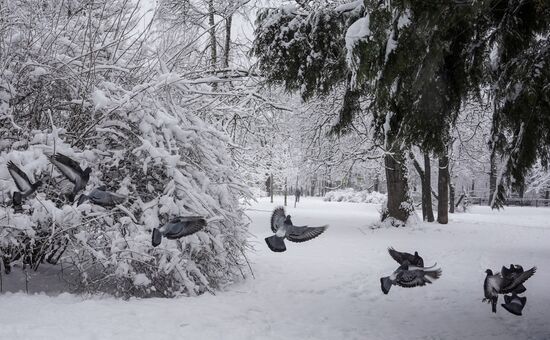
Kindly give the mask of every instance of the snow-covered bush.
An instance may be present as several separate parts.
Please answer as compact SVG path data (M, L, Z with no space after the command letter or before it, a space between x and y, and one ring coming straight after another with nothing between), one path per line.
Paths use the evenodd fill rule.
M237 198L251 196L237 172L229 149L236 147L226 135L211 124L205 111L212 103L205 94L210 90L210 80L197 77L198 71L189 59L191 73L171 72L162 58L152 51L147 31L141 32L134 30L139 23L137 4L131 1L42 1L40 6L21 0L15 0L2 7L3 24L0 31L0 85L0 188L4 194L4 207L0 209L0 244L3 255L16 248L23 252L34 244L64 252L60 260L78 274L79 290L110 292L120 296L172 296L180 294L197 294L224 286L244 273L247 224ZM85 203L79 207L66 201L60 193L71 189L45 157L56 152L62 153L93 169L86 192L100 185L128 196L127 202L111 210ZM179 215L204 215L209 224L203 231L176 241L164 241L157 249L151 246L151 230ZM4 166L11 159L34 179L43 179L45 185L39 189L37 195L26 200L23 213L15 213L7 204L15 186ZM41 252L50 256L51 250Z
M326 193L324 197L324 201L345 202L364 203L383 204L387 199L387 195L385 194L374 191L370 192L365 190L361 191L356 191L352 189L343 189L331 191Z

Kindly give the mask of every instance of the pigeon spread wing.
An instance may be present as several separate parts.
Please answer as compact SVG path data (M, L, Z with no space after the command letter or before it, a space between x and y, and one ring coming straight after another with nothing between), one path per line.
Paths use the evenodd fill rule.
M283 226L285 219L286 216L285 211L283 207L277 207L273 212L271 218L271 229L273 233L276 233L278 229L282 226Z
M528 279L536 272L536 267L534 267L520 274L512 280L510 279L506 279L505 277L503 284L502 283L501 293L505 294L511 292L526 281Z
M393 248L389 247L388 250L389 253L392 258L401 265L405 261L404 254L404 253L397 251Z
M50 160L64 176L72 182L77 183L83 175L83 173L78 163L70 158L64 155L60 154L56 154L52 156L51 155Z
M8 170L16 185L19 191L24 192L28 192L26 191L32 190L32 187L29 179L27 175L18 167L12 162L10 161L7 166Z
M408 271L404 271L399 274L396 279L396 284L400 286L405 288L409 288L426 285L427 283L431 284L433 280L438 279L441 275L441 270L440 269L432 271L414 270Z
M299 227L293 226L288 228L286 236L289 241L296 242L304 242L312 239L322 234L328 227L327 225L319 227L311 227L303 226Z

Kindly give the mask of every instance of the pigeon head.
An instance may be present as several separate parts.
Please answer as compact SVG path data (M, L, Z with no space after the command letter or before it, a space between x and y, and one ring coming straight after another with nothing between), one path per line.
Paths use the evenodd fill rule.
M285 223L288 224L292 224L291 217L290 215L287 215L285 219Z
M484 272L488 275L493 275L493 273L491 269L488 269Z
M92 171L93 170L89 167L88 167L84 170L84 174L86 177L90 177L89 176Z
M35 182L33 186L33 187L37 188L43 185L43 182L40 180L39 180Z
M415 257L418 257L419 255L417 251L415 251L414 254Z

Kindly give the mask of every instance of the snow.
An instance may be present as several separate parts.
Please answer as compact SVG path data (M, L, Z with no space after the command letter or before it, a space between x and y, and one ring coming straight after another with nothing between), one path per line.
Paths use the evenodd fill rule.
M360 191L356 191L352 189L343 189L331 191L326 193L324 197L324 201L346 202L365 203L373 203L380 204L384 203L387 199L387 195L382 193L376 192L370 192L366 190Z
M361 18L356 21L350 26L346 32L345 39L347 54L346 58L347 62L350 66L354 65L353 54L353 50L358 42L363 41L368 39L371 33L369 28L370 22L370 16L367 14L366 16Z
M248 255L255 277L236 283L212 295L207 293L201 296L169 299L131 299L127 301L105 296L86 297L65 293L56 296L55 273L49 272L50 281L43 281L41 286L31 278L29 288L31 292L47 287L48 294L3 293L0 298L1 339L303 339L550 339L550 316L548 286L550 279L549 245L550 237L550 208L509 207L499 212L485 207L473 206L470 213L452 214L448 225L433 223L420 223L410 228L393 228L372 230L368 227L378 219L380 206L374 204L325 202L320 198L303 197L296 208L286 208L296 224L320 225L331 224L326 233L311 241L299 244L288 242L286 253L273 253L266 247L263 239L271 234L268 223L272 208L283 203L283 197L276 197L273 205L264 197L249 208L251 240L256 250ZM526 282L527 304L520 317L507 313L499 304L497 314L491 313L489 305L481 302L486 267L499 272L501 265L520 264L526 268L536 265L539 271ZM443 270L442 277L429 286L410 289L393 287L387 296L380 291L379 277L391 274L396 265L385 250L390 246L402 251L419 251L428 266L436 262ZM15 268L11 275L3 275L4 290L15 291L15 279L21 288L21 268ZM51 266L38 269L51 271Z

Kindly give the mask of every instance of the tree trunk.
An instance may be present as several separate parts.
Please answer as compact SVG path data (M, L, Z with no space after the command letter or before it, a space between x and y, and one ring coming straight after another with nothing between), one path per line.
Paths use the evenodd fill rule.
M379 185L380 183L379 178L379 174L377 173L375 178L374 181L374 191L379 192Z
M217 43L215 25L214 4L214 0L208 0L208 18L209 22L210 48L211 53L210 58L210 64L212 71L216 71L217 61ZM217 88L217 83L212 83L213 88Z
M438 185L438 216L437 221L442 224L448 224L449 196L449 183L448 156L446 155L439 157Z
M286 208L287 204L287 178L285 178L284 196L284 205Z
M429 223L434 221L434 217L432 205L431 184L431 166L429 154L425 153L424 156L424 180L422 184L422 198L423 202L426 206L426 219Z
M273 191L274 187L273 178L273 174L271 174L270 188L271 198L271 203L273 203L274 189Z
M388 198L387 203L387 210L383 212L382 221L384 221L388 216L405 223L412 212L410 206L411 205L408 190L407 168L405 162L405 156L403 150L399 149L393 150L393 154L389 153L385 155L384 159L387 182L387 194Z
M496 190L497 182L497 174L496 157L496 153L494 150L491 154L490 159L490 172L489 191L490 189L489 196L488 205L491 206L491 203Z
M449 194L449 213L454 213L455 211L455 188L453 184L451 183L449 186L450 193Z
M223 61L223 65L224 69L229 67L230 51L231 36L232 20L232 15L229 15L225 20L225 33L224 50Z

